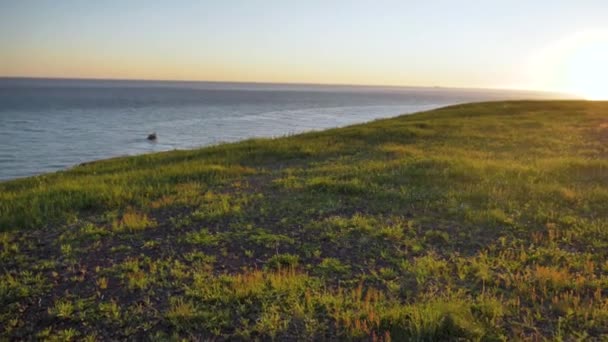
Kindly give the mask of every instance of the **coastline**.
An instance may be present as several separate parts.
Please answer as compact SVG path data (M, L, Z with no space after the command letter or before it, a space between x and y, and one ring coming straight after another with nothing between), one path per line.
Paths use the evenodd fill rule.
M79 166L106 160L129 157L152 153L159 153L175 151L182 151L193 150L227 144L231 144L254 139L276 139L296 135L322 131L327 130L368 123L373 121L393 118L404 115L409 115L434 109L441 108L441 106L435 105L427 105L423 106L412 106L415 107L424 107L419 110L415 110L411 112L400 112L370 119L369 120L328 127L323 125L318 128L313 128L280 133L270 136L265 135L255 136L246 136L233 140L212 142L196 146L178 148L164 147L150 151L144 151L129 153L125 153L78 162L68 165L64 167L29 175L18 176L13 178L0 178L0 183L24 178L42 176L50 173L66 171ZM359 110L365 110L365 107L360 107ZM146 137L139 137L142 141ZM156 144L156 142L151 142L148 144ZM161 145L163 140L161 136Z

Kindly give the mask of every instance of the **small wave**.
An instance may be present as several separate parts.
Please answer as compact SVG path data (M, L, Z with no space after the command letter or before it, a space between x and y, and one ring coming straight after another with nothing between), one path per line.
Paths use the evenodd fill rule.
M21 131L25 132L38 133L42 133L47 131L47 130L43 128L29 127L25 127L21 128Z

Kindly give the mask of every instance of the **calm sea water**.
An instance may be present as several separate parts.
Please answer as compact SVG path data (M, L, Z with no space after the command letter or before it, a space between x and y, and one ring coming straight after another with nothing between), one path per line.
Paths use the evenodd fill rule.
M555 95L524 92L443 89L445 88L407 88L260 84L86 80L9 79L0 79L0 180L29 176L64 169L87 161L117 156L178 149L185 149L254 137L271 137L346 125L430 109L456 103L485 100L547 98ZM158 138L155 143L145 139L150 132L157 132Z

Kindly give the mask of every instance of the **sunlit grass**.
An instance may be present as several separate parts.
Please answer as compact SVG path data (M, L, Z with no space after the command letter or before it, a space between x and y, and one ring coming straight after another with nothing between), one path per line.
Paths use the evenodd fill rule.
M96 162L62 172L0 184L0 339L95 340L105 339L198 340L218 339L335 340L601 340L608 332L608 113L607 102L501 102L462 105L354 126L275 139L258 139L189 151L176 151Z

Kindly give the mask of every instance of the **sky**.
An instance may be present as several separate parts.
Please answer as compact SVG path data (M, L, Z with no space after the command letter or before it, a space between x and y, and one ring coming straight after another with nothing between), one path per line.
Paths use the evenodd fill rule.
M194 1L116 0L92 1L64 0L0 0L0 76L193 80L257 82L433 86L479 88L509 88L585 92L600 92L605 82L598 76L608 76L606 62L608 58L608 0L537 0L533 1L467 0L392 1L320 0L297 1L251 0Z

